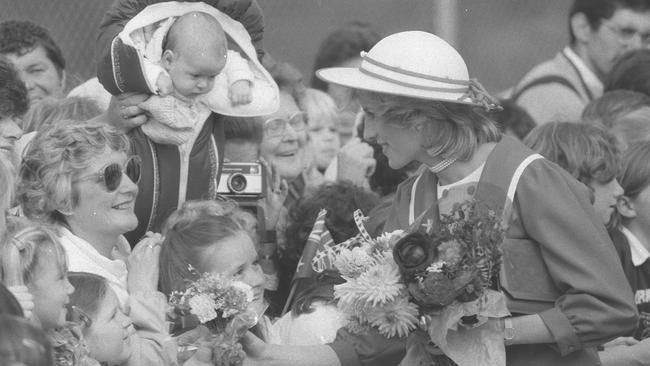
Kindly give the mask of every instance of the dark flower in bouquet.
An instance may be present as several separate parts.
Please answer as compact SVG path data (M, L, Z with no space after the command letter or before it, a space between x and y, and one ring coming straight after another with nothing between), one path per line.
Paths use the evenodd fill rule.
M393 256L407 285L408 290L414 301L425 311L444 307L455 301L466 302L475 300L490 286L493 276L498 273L501 256L500 246L503 240L505 231L500 218L491 210L475 201L467 201L455 206L450 214L442 215L438 232L431 234L412 233L402 238L395 246Z

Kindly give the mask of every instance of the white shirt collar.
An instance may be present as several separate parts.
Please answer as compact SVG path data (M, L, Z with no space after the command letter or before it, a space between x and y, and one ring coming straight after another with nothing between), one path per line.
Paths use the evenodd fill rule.
M650 252L631 231L621 225L620 231L626 236L630 247L632 260L633 264L637 267L641 265L650 258Z
M111 287L116 293L121 304L125 305L128 299L127 282L128 271L125 262L119 259L111 259L103 256L89 243L85 240L75 235L66 228L61 227L59 231L60 237L60 241L66 252L68 263L68 270L74 272L84 272L96 274L106 279Z
M596 95L600 95L603 93L604 87L603 83L596 75L575 52L568 46L563 49L564 55L571 61L578 71L582 79L588 88Z

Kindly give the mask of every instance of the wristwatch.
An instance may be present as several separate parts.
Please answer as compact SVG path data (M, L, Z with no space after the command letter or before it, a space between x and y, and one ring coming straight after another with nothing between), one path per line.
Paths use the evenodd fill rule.
M504 340L506 345L511 345L515 335L515 330L514 330L511 317L508 317L504 318Z

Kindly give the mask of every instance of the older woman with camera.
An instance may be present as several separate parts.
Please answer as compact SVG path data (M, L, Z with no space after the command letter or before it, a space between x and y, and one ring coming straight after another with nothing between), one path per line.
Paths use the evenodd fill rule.
M326 81L355 89L365 114L364 137L381 145L391 167L400 168L413 161L418 161L429 167L400 185L383 231L410 228L427 229L437 224L440 214L450 213L455 204L471 199L483 201L502 216L509 226L503 246L503 268L497 281L507 300L507 306L512 316L500 321L503 330L507 365L599 365L597 346L633 330L637 320L633 297L606 231L592 207L588 189L556 165L535 154L510 137L501 135L495 125L482 111L498 107L493 100L475 80L469 78L465 62L455 49L436 36L425 32L402 32L384 38L367 53L362 53L362 64L357 68L336 68L320 70L317 74ZM264 345L252 338L249 345L250 363L272 364L353 365L397 364L404 353L404 345L394 347L398 340L382 340L379 335L357 335L341 330L329 349L317 347L293 348Z
M140 171L139 160L137 156L130 156L130 144L126 137L112 128L102 124L73 121L65 121L53 125L38 134L26 152L20 169L17 198L26 216L32 219L50 223L58 227L61 242L66 250L70 271L93 273L105 278L117 295L122 309L126 311L130 308L130 315L138 332L138 344L128 364L139 365L153 365L168 364L168 358L162 347L169 339L165 321L166 297L157 291L158 265L161 237L156 234L143 239L132 251L123 234L135 228L137 221L133 211Z

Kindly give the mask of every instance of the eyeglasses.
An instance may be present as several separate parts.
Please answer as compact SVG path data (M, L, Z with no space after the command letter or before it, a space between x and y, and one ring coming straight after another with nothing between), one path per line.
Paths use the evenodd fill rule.
M643 46L650 46L650 32L641 33L641 31L629 26L620 26L611 22L603 21L602 24L611 31L616 34L620 41L626 43L631 43L637 34Z
M272 137L278 137L284 135L287 125L291 126L293 130L298 131L302 131L306 128L307 122L307 116L305 112L296 112L287 119L285 118L273 118L269 119L264 122L264 129L267 136Z
M96 174L88 177L78 179L78 181L96 178L98 182L103 182L106 188L110 193L118 189L121 183L124 174L134 183L138 183L141 176L141 159L137 156L133 156L129 158L124 166L117 163L113 163L106 166Z
M89 315L78 307L73 305L68 307L67 320L77 324L86 328L89 328L92 324L92 320Z

